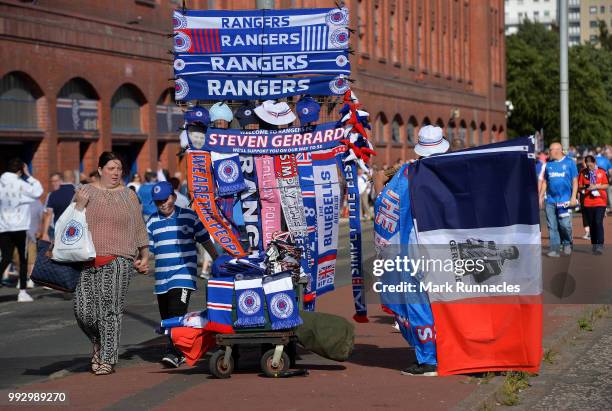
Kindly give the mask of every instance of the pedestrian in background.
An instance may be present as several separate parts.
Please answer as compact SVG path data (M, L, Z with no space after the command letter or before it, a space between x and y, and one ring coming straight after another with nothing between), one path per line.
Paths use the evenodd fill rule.
M604 227L603 223L607 202L607 190L609 186L609 182L606 171L602 168L597 167L596 158L588 154L585 158L586 167L580 174L578 185L585 192L583 212L587 213L587 219L589 223L592 248L593 254L598 255L602 254L604 243Z
M143 273L148 272L148 237L142 215L142 210L135 193L122 184L123 164L120 158L113 152L103 152L98 161L99 180L94 183L84 185L76 191L75 200L78 211L86 208L86 218L96 252L96 258L84 268L75 291L74 310L78 325L93 344L93 355L91 361L91 371L97 375L106 375L112 373L117 362L123 310L129 284L134 268Z
M130 182L126 186L131 189L137 193L140 187L141 187L142 181L140 174L136 173L132 176L132 177Z
M572 251L572 232L571 209L577 205L578 175L576 165L573 160L565 156L560 143L551 143L549 150L550 159L543 167L539 197L540 208L545 208L547 224L550 238L550 250L546 255L550 257L559 257L562 250L565 255L570 255Z
M19 292L17 302L30 302L34 300L27 292L27 256L26 252L27 240L27 232L30 228L31 216L30 203L38 200L43 193L43 188L39 181L30 175L27 165L21 159L15 158L8 161L7 171L0 176L0 250L1 254L0 273L4 273L13 258L13 249L17 249L19 260Z
M364 173L363 169L359 168L357 170L357 177L358 189L360 198L361 220L371 220L369 199L370 187L369 176Z
M53 236L53 231L50 230L50 227L54 227L56 222L71 202L75 194L74 179L74 173L70 170L65 170L61 176L59 173L54 173L55 178L59 177L59 184L48 196L45 205L45 212L42 229L42 235L41 239L45 241L51 241L51 237Z
M142 211L145 222L149 217L149 216L156 212L156 208L153 202L152 197L152 193L153 187L157 181L156 173L149 170L145 172L145 183L141 185L137 192L139 200L142 205Z

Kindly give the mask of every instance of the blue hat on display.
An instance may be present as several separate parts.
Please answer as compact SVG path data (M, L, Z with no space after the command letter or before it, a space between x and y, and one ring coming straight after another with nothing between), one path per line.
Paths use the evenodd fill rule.
M184 119L187 124L195 124L199 123L207 127L210 122L210 118L208 110L206 108L199 106L195 106L190 109L184 113Z
M300 120L301 125L305 125L304 124L318 121L321 107L312 97L308 96L304 96L297 102L296 107L297 114Z
M175 194L172 185L167 181L162 181L155 184L152 191L152 197L153 201L163 201L167 199L170 195Z

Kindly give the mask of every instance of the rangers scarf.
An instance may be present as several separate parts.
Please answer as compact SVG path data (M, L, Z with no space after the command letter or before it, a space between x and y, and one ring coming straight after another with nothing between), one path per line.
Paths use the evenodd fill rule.
M234 325L242 328L264 326L266 321L264 311L264 298L261 277L248 277L240 275L236 277L235 285L237 313L237 319Z
M341 197L338 181L338 173L335 156L337 150L324 150L312 153L313 173L315 185L316 205L316 216L318 227L317 249L318 255L316 281L316 292L318 297L326 292L334 290L334 278L337 255L340 201Z
M239 157L238 154L224 154L213 152L211 154L215 179L217 186L219 196L229 196L243 191L246 187L239 161Z
M234 333L232 325L232 308L234 284L234 277L218 277L208 281L207 305L208 319L207 329L221 333Z
M261 224L261 210L259 204L259 192L257 188L257 176L255 166L255 160L253 156L245 155L240 155L240 161L245 183L247 187L240 195L242 211L245 227L247 234L249 247L253 250L259 250L263 252Z
M352 283L352 287L355 309L356 312L353 318L358 322L368 322L367 313L367 308L365 295L362 262L361 223L360 222L360 199L357 181L357 166L354 161L350 161L341 165L347 185L347 194L349 213L349 231L350 253L350 260Z
M299 315L298 308L296 302L296 297L290 272L285 271L271 276L265 277L263 281L263 288L265 293L271 326L272 330L286 329L296 327L302 324L303 322Z
M240 257L246 254L228 222L220 213L215 202L214 191L214 184L211 169L211 158L209 153L203 152L188 152L188 182L190 191L194 197L193 208L196 212L209 233L214 239L219 244L231 255L235 257Z
M316 284L313 280L317 270L317 228L315 191L311 153L297 153L296 157L300 187L301 189L307 228L307 237L304 246L304 257L302 260L302 268L308 277L308 283L306 287L304 298L304 309L310 311L314 311L316 295Z
M256 156L255 159L257 174L258 184L260 191L262 232L263 238L263 248L265 249L272 238L273 233L281 230L281 206L279 193L277 189L274 171L274 159L270 156Z
M307 233L306 219L304 213L304 206L299 181L296 158L294 154L279 155L274 157L275 170L280 196L283 213L288 230L292 235L296 247L302 248L302 256L301 261L304 261L304 246Z

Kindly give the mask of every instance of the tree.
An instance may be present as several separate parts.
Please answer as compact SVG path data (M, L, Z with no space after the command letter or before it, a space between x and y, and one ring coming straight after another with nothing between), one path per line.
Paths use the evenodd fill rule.
M507 37L507 99L513 102L514 110L508 121L509 136L515 136L532 134L535 130L544 129L547 142L559 139L559 37L557 32L547 29L542 24L526 21L515 34ZM604 48L598 48L588 45L571 47L569 54L570 138L571 144L596 144L609 143L612 138L612 53Z

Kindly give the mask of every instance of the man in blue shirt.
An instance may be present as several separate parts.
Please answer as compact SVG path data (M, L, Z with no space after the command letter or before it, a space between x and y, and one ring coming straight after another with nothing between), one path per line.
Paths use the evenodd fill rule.
M559 257L562 245L564 254L570 255L572 251L572 231L571 208L575 207L577 203L576 199L578 184L577 179L578 175L576 165L573 160L563 155L561 143L551 143L550 148L550 159L545 165L542 174L542 183L540 191L540 207L544 207L544 199L547 223L550 239L550 246L549 257Z
M142 205L144 220L145 218L145 222L149 217L151 215L157 211L152 199L152 193L153 187L156 182L156 174L148 170L145 174L145 182L138 190L137 195Z
M157 295L160 314L162 320L187 314L189 299L191 292L196 290L197 266L197 256L196 241L201 243L212 257L216 258L217 254L208 234L195 212L190 209L175 206L176 197L172 185L165 180L154 185L152 191L152 198L155 203L157 211L151 215L146 224L149 237L149 250L155 257L155 294ZM170 342L162 359L163 363L176 368L184 362L184 358L176 351Z
M63 175L55 172L52 176L52 180L58 178L59 188L48 195L45 206L46 210L43 219L42 236L42 240L47 241L51 241L50 237L49 228L54 226L61 215L69 205L71 203L75 193L74 180L74 172L70 170L64 170Z

